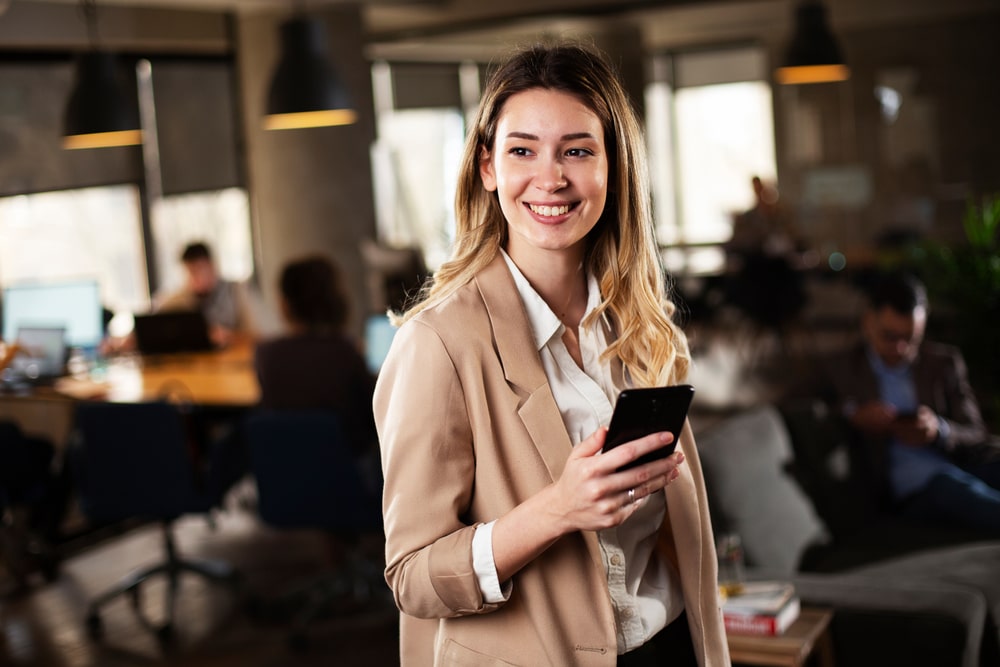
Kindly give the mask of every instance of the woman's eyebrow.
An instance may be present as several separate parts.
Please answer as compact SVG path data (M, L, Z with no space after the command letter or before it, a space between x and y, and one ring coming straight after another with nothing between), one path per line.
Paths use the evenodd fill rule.
M588 132L579 132L562 135L561 140L594 139L594 135ZM528 140L539 140L539 136L526 132L512 131L505 135L509 138L516 138Z

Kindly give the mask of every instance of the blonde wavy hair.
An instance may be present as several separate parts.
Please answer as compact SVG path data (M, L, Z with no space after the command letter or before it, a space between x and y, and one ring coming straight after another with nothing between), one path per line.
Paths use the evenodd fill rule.
M394 318L399 325L450 296L486 267L507 243L508 227L495 194L484 189L479 168L482 149L493 152L498 120L507 99L520 92L537 88L566 92L580 99L601 120L609 163L608 201L602 216L588 236L584 265L598 280L603 301L583 325L607 312L618 334L603 356L620 358L634 386L654 386L681 383L687 376L691 360L685 335L672 319L676 308L669 295L652 224L645 146L641 125L614 68L598 50L576 44L536 45L518 52L492 73L482 97L476 120L466 140L456 196L457 235L450 259L434 274L406 312Z

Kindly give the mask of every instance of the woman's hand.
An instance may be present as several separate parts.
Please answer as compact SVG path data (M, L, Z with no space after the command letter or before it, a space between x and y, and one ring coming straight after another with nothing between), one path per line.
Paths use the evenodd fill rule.
M558 480L499 518L493 528L493 554L499 580L505 581L564 535L575 531L588 530L594 531L619 525L635 512L642 500L663 488L679 475L678 466L685 460L681 452L620 472L617 468L674 441L670 433L657 433L623 444L606 453L602 452L607 429L603 427L574 447Z
M598 530L618 526L637 509L641 500L662 489L679 475L678 467L684 460L683 453L676 451L668 457L619 472L620 467L650 452L673 443L673 436L666 432L657 433L626 443L607 452L602 452L607 428L602 428L573 448L560 478L551 487L552 497L548 506L556 519L562 521L563 533L578 530Z

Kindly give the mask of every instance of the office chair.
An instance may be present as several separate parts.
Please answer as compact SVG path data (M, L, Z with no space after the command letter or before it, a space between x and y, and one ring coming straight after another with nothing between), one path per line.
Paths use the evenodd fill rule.
M145 403L82 403L76 408L74 441L70 449L72 471L81 510L88 519L97 523L111 523L130 519L155 520L161 523L165 559L159 563L128 575L118 584L91 601L86 619L88 634L98 640L103 633L100 611L107 604L121 596L129 595L134 610L141 623L153 632L164 649L173 638L175 601L182 573L190 573L223 585L238 594L242 588L239 574L226 563L203 560L184 560L177 552L172 529L173 522L184 514L209 513L220 501L207 493L196 471L188 425L180 407L163 402ZM168 586L165 601L165 621L157 627L142 609L142 584L159 575L166 576Z
M58 562L51 540L54 520L59 518L54 506L57 476L52 473L52 463L55 453L54 447L49 441L24 435L17 423L3 418L0 422L0 561L12 576L17 590L27 588L29 574L38 569L47 581L54 581L58 575Z
M326 412L264 411L247 418L245 431L250 454L251 470L257 484L259 517L269 526L287 529L318 529L324 531L334 547L341 547L346 553L342 563L331 572L304 584L298 584L283 596L296 607L288 640L293 651L305 649L308 643L306 633L309 623L346 601L365 603L387 591L382 572L384 566L362 556L358 541L365 535L382 534L380 477L376 484L366 481L354 452L344 436L337 415Z

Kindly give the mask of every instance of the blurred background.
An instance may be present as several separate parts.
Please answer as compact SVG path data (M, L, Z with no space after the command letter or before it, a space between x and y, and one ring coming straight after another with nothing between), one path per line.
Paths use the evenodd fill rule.
M931 291L931 337L962 346L986 419L998 431L1000 370L993 348L1000 332L1000 262L995 231L1000 223L1000 3L993 0L520 0L33 0L0 0L0 285L8 302L28 285L92 285L73 299L91 299L104 313L99 331L71 341L83 375L107 372L101 339L129 337L135 316L153 310L157 295L184 285L181 251L195 240L210 245L220 276L253 289L259 332L282 330L278 277L289 260L319 252L339 266L350 307L346 331L366 349L374 373L391 336L378 323L448 256L453 230L453 193L465 132L491 64L515 47L541 40L572 39L595 44L613 57L646 127L657 238L695 354L693 378L703 419L786 397L811 373L813 360L856 339L862 289L874 272L891 266L913 269ZM326 125L277 129L289 92L306 88L305 78L281 85L281 76L305 76L310 55L324 62L346 114ZM112 147L75 148L65 139L90 118L81 109L88 95L111 105L110 83L82 61L97 53L110 55L105 71L133 122L113 129L142 131ZM133 655L79 653L78 661L5 620L15 607L0 599L0 663L23 647L18 665L148 664ZM60 451L72 432L71 418L47 405L3 399L3 412L45 432ZM813 81L782 69L793 64L827 65ZM207 546L239 561L239 546ZM237 521L236 544L244 548L247 527ZM237 650L231 664L255 664ZM263 664L286 664L278 651Z

